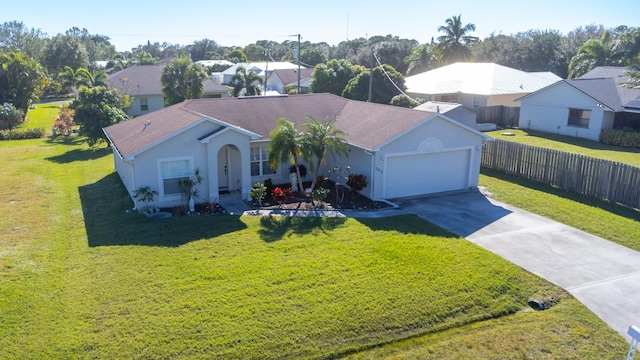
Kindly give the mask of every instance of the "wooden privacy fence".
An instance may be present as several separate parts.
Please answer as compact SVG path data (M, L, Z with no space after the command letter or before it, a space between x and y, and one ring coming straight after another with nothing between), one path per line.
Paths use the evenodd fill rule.
M502 140L485 143L483 148L481 165L486 168L493 169L560 188L618 203L635 208L640 208L640 168L614 162L558 151L510 142Z
M481 107L476 110L476 123L494 123L498 126L504 128L516 128L519 124L519 117L520 109L519 107L497 106L491 106L487 107Z

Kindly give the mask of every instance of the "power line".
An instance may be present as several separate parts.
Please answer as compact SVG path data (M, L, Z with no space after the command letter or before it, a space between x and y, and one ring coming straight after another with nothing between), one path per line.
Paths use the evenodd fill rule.
M375 51L372 52L372 53L377 63L380 67L387 78L399 92L408 98L413 102L419 105L421 103L417 101L412 98L408 95L401 89L399 87L391 78L382 65L375 53ZM370 71L372 72L371 77L373 76L373 69Z

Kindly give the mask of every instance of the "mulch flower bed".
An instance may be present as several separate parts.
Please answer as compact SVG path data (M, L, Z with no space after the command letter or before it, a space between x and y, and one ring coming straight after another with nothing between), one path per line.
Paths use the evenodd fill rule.
M385 202L373 201L365 196L353 192L345 188L337 189L334 182L328 180L324 187L329 190L327 197L322 201L312 201L311 197L303 194L296 193L292 193L293 196L280 205L273 197L273 190L277 187L281 189L290 189L289 185L274 186L273 188L267 190L267 196L263 199L261 207L256 201L252 201L248 204L256 209L280 209L303 210L315 210L319 209L330 210L361 210L361 211L382 209L392 207ZM304 183L305 187L310 186L310 183Z

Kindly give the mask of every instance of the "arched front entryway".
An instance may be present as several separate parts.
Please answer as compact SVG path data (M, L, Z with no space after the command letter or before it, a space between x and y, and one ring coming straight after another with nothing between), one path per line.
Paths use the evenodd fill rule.
M218 192L220 193L236 191L242 188L242 166L241 151L234 145L228 144L221 147L217 155L217 166Z

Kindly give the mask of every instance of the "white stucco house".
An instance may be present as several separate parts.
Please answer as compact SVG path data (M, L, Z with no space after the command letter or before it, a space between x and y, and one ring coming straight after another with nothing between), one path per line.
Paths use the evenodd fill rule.
M235 98L230 100L210 99L189 100L143 116L105 128L105 132L112 146L116 170L130 195L138 188L147 186L159 192L154 205L162 208L181 204L178 180L190 177L197 168L204 181L199 185L200 201L217 202L222 191L236 193L247 200L251 186L270 177L274 184L288 184L288 163L275 170L268 166L269 133L275 128L279 118L286 118L298 126L306 122L308 116L321 120L336 117L336 128L346 131L349 150L349 157L327 156L327 163L320 173L330 176L329 170L338 167L350 166L351 173L364 174L370 184L360 193L373 199L388 199L476 188L478 182L482 144L492 139L441 114L351 100L329 94L309 94L292 96Z
M493 63L467 63L459 62L411 76L404 79L408 94L415 98L421 98L428 101L436 101L455 102L474 110L481 107L500 106L516 107L520 105L515 100L525 95L538 90L562 79L551 72L526 72Z
M133 99L132 105L127 111L128 116L137 116L145 114L161 109L165 107L165 100L162 91L162 87L161 76L164 65L138 65L129 67L108 76L109 87L117 90L122 94L130 95ZM230 87L218 84L207 78L204 82L204 98L229 98L231 91Z
M519 123L520 128L577 137L599 141L600 132L606 129L632 127L640 130L640 89L621 86L621 84L630 80L625 74L629 69L621 67L597 67L578 79L564 80L558 82L519 99L521 106Z

